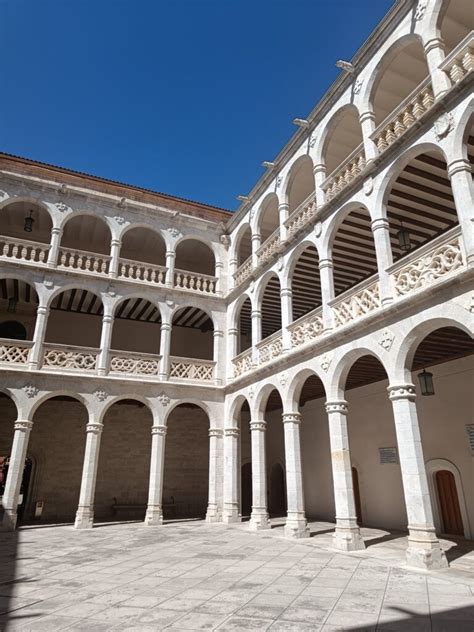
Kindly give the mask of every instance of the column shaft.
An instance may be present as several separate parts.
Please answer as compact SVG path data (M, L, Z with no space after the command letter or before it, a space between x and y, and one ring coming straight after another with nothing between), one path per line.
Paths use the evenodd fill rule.
M33 339L33 346L30 351L28 363L30 369L37 369L41 365L43 353L43 348L50 308L44 305L39 305L37 309L37 314Z
M254 365L258 365L258 355L257 344L261 341L262 337L262 314L260 310L253 309L251 313L252 333L252 360Z
M59 250L62 234L62 228L56 226L52 228L50 247L48 254L47 265L52 268L56 267L57 265Z
M386 305L393 302L393 290L390 276L385 270L393 263L389 227L389 223L387 219L383 218L378 218L372 221L371 226L373 234L376 252L380 292L381 304Z
M334 298L333 261L328 258L326 259L320 259L319 264L320 278L322 298L323 318L323 323L324 331L327 332L332 331L333 327L333 315L332 310L328 303Z
M315 182L315 190L316 204L317 208L323 206L325 202L325 193L322 187L322 185L326 178L326 169L325 164L319 163L314 165L313 171Z
M174 278L175 260L176 254L174 250L169 250L171 251L166 251L166 275L165 282L168 287L174 287Z
M101 375L105 375L108 371L109 359L109 355L111 343L113 328L114 318L111 313L104 312L102 322L102 326L100 346L100 352L97 364L98 374Z
M367 111L360 114L360 121L364 147L364 151L366 163L372 161L377 156L378 152L376 145L371 138L372 133L376 130L375 119L375 114L371 111Z
M300 413L284 413L282 417L284 426L287 500L287 518L285 526L285 536L293 538L310 537L305 514L301 457L300 434L299 427L301 419Z
M223 433L222 429L214 428L209 428L209 483L208 506L206 516L206 521L212 523L219 522L221 518L218 503L218 476L219 442Z
M145 526L156 526L161 525L163 521L162 502L163 478L165 451L165 441L167 428L163 425L153 425L151 430L152 434L149 486L148 500L146 514L144 522Z
M87 434L80 493L79 502L74 527L77 529L87 529L93 527L94 511L94 503L97 473L101 438L103 427L102 423L89 423L86 427Z
M291 336L288 327L293 322L292 295L292 290L289 286L285 288L281 288L280 292L281 304L282 332L282 338L283 352L288 352L291 348Z
M287 236L287 229L284 222L288 219L289 215L289 204L285 202L279 204L279 210L280 232L280 241L282 242L286 240Z
M438 99L451 88L451 84L449 78L445 72L439 68L440 64L445 60L444 43L438 36L427 41L424 46L427 63L430 73L433 92L435 99Z
M162 322L161 327L160 354L161 355L159 376L162 381L166 381L168 378L169 371L171 336L172 327L170 323Z
M111 242L111 251L110 255L111 257L109 267L109 277L116 278L119 274L119 264L120 264L119 260L121 245L121 241L117 239L113 239Z
M252 470L252 509L249 527L252 530L266 529L270 527L267 505L267 478L265 437L266 431L266 422L262 420L250 422L251 436Z
M224 495L223 520L224 523L240 522L239 512L238 493L238 485L239 481L238 472L239 468L238 457L238 441L240 433L238 427L229 427L224 429Z
M472 181L471 166L467 160L461 159L450 163L448 167L448 174L450 178L459 223L461 227L467 263L468 267L474 267L474 186Z
M15 530L17 519L17 511L20 491L24 468L26 458L30 433L34 422L26 420L19 420L15 422L14 429L15 429L6 483L2 501L3 508L4 512L0 530L5 531Z
M258 265L258 261L257 252L261 245L261 236L260 232L253 232L252 235L251 241L252 247L252 268L255 269Z

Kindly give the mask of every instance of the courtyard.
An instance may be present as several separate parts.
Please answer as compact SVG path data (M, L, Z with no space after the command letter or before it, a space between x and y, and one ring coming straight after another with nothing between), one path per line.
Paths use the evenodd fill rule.
M440 540L452 567L446 570L428 573L409 569L404 562L406 542L403 534L363 528L361 532L367 544L367 550L346 555L330 548L334 524L311 521L311 538L295 541L283 539L283 520L274 519L270 530L250 534L245 523L232 525L208 524L203 521L170 521L158 528L145 528L141 522L101 523L92 530L78 531L69 526L45 526L23 527L15 532L3 534L0 546L0 630L88 630L266 630L279 631L322 630L443 631L470 632L474 629L474 553L464 540Z

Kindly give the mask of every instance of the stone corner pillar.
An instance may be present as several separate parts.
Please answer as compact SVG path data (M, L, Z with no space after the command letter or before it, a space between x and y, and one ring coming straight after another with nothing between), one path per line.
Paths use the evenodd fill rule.
M294 413L283 413L282 418L284 426L285 459L286 469L287 505L287 518L285 526L285 536L289 538L298 538L309 537L309 530L306 519L304 505L303 483L302 474L300 438L299 426L301 421L301 414L292 412Z
M220 445L223 434L223 430L219 428L209 428L209 482L208 505L206 515L206 522L211 523L221 522L222 517L219 506L218 497L218 466L219 456L221 449Z
M326 411L328 415L334 490L336 514L336 527L333 539L334 547L345 552L365 549L365 545L360 533L360 529L357 522L354 494L347 422L346 418L348 410L347 402L343 400L326 401Z
M74 526L75 529L89 529L93 527L94 513L94 502L100 445L103 423L89 423L85 426L87 435L79 500Z
M8 472L2 503L3 507L3 517L0 526L0 531L12 531L16 528L18 503L27 451L30 433L33 426L33 422L28 420L17 420L14 425L14 435Z
M153 425L151 429L152 439L149 484L149 489L147 507L144 523L145 526L160 526L163 521L162 501L163 479L165 448L165 440L167 429L166 425Z
M409 565L429 570L448 567L448 563L435 532L431 503L422 447L415 401L416 397L416 390L414 385L410 383L391 384L387 389L392 403L406 507L408 522L408 547L406 553L406 558Z
M231 523L240 522L238 495L238 441L240 432L238 427L228 427L224 429L224 498L222 520L225 523Z
M250 422L251 437L252 469L252 510L249 525L249 529L253 531L270 528L270 524L267 506L267 493L266 448L265 444L266 422L263 420L254 420Z

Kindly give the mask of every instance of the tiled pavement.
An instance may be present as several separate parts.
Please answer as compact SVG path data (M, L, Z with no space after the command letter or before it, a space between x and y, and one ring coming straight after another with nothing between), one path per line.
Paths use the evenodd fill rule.
M350 630L474 632L474 560L472 552L457 558L452 570L428 574L403 567L404 538L372 530L364 530L364 536L372 539L373 546L361 553L342 554L330 549L332 524L312 523L315 537L302 541L288 541L282 538L282 528L256 534L247 533L245 525L208 525L203 522L181 522L148 529L139 523L101 525L91 531L75 531L69 526L20 529L16 534L0 534L0 629L42 631L163 630L281 631Z

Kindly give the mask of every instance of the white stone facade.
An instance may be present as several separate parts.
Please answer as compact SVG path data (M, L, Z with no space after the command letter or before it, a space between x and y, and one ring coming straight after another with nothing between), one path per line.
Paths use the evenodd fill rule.
M0 324L12 320L24 326L24 339L0 339L0 391L12 400L15 413L3 412L0 448L10 459L3 499L3 529L15 528L24 461L62 420L66 397L79 402L71 413L79 458L63 475L76 479L75 527L88 528L105 513L121 467L111 463L126 451L136 465L141 491L130 488L113 506L145 507L145 525L161 525L164 505L177 511L176 490L187 488L180 501L199 514L206 505L208 522L241 521L244 501L243 465L252 463L250 530L270 527L271 467L283 468L287 537L307 536L306 515L336 520L334 546L346 551L364 548L358 525L358 493L364 522L409 531L408 562L429 569L447 564L436 535L444 529L435 478L437 470L453 472L465 538L474 537L472 458L467 437L472 420L472 367L463 342L443 341L419 352L420 344L438 330L455 329L468 338L474 330L474 189L472 179L474 120L474 37L467 2L399 1L352 61L355 70L339 78L233 215L215 209L5 156L0 160L0 281L6 282L0 314ZM30 508L44 496L60 496L45 464L36 466L36 488L29 486ZM415 369L434 366L437 405L430 407L417 393ZM34 208L36 241L24 240L23 217ZM381 448L396 447L397 462L380 467L376 460ZM127 416L145 419L136 433L125 416L109 409L124 399ZM399 232L407 226L413 242L410 252L399 249ZM302 404L301 397L310 376L319 389ZM123 428L115 439L106 436L115 414ZM197 428L205 413L208 432L204 447ZM166 429L173 415L182 417L181 431ZM194 463L195 493L191 474L178 461ZM53 437L58 451L71 434ZM300 267L306 253L310 253L315 266ZM59 519L72 513L59 507L51 513ZM144 405L135 416L128 399ZM205 492L202 487L202 463L208 474ZM165 452L172 431L174 453ZM356 492L353 467L360 473ZM363 376L354 381L356 364ZM405 79L396 72L408 66Z

